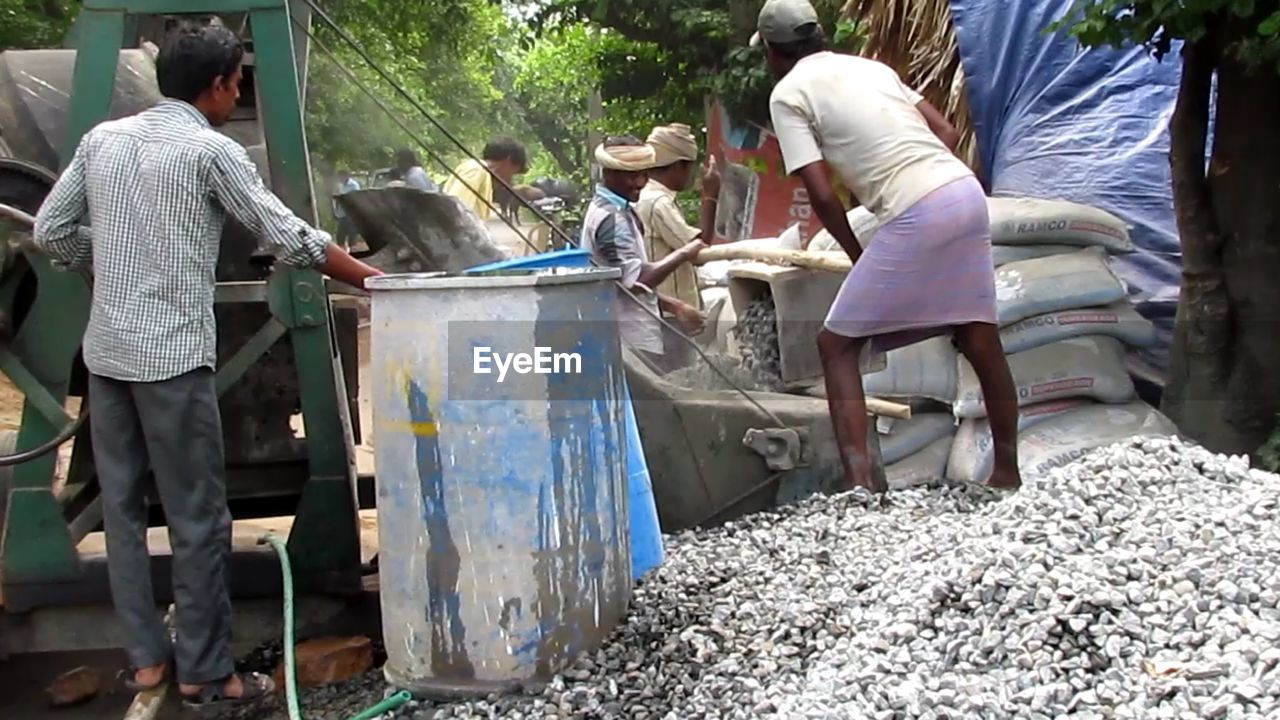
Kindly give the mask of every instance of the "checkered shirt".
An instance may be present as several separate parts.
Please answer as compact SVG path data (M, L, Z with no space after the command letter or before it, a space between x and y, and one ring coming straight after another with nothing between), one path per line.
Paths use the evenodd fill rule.
M93 269L93 300L83 347L84 362L91 373L128 382L155 382L173 378L195 369L217 365L217 337L214 310L217 263L225 218L228 213L277 250L280 261L298 267L315 267L324 261L330 237L299 219L265 186L243 146L214 130L199 111L184 102L167 100L137 115L100 124L86 135L37 215L35 243L62 269Z

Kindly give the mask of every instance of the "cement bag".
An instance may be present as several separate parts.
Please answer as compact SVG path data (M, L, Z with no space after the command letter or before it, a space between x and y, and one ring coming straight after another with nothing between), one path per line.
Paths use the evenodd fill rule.
M782 249L796 250L800 250L802 245L801 236L801 229L799 224L793 224L778 237L778 247Z
M1126 223L1112 214L1100 209L1066 201L1029 198L987 198L993 245L1059 244L1085 247L1095 246L1119 253L1132 252L1134 248Z
M949 414L941 413L914 415L910 420L897 420L893 421L888 432L879 434L882 461L886 464L894 463L919 451L940 438L952 436L955 432L955 418Z
M901 490L931 484L943 479L952 444L952 437L946 436L936 440L921 450L895 463L887 465L885 469L887 482L891 490Z
M863 378L864 391L867 395L891 398L923 397L951 404L956 399L957 377L957 353L948 335L943 335L890 351L886 355L886 369L880 372L865 374Z
M1012 246L992 245L993 265L999 267L1014 262L1076 252L1080 250L1078 246L1062 245L1032 245Z
M860 246L865 249L869 244L874 234L879 229L879 224L874 214L860 206L848 212L847 217L851 228ZM842 249L824 226L811 240L807 249L815 251L825 250L830 251L838 251Z
M1106 403L1122 403L1131 400L1136 390L1124 364L1124 347L1118 340L1108 337L1088 336L1065 340L1011 355L1008 359L1021 406L1067 398L1087 398ZM954 412L958 418L986 417L987 411L977 375L967 360L960 358L958 365L958 389Z
M1177 430L1173 422L1153 408L1140 401L1122 405L1098 405L1071 411L1037 425L1019 436L1019 462L1024 478L1047 475L1050 470L1070 463L1097 449L1138 437L1165 437L1175 435Z
M1156 342L1156 331L1154 325L1139 314L1128 302L1120 302L1106 307L1062 311L1031 317L1000 329L1000 336L1006 354L1014 354L1069 338L1092 335L1113 337L1132 347L1149 347Z
M1107 266L1105 251L1099 248L1089 248L1072 253L1010 263L997 269L995 279L998 317L1001 326L1009 325L1030 317L1058 311L1108 305L1126 298L1126 286Z
M721 287L727 287L729 278L729 270L736 260L721 260L707 263L696 267L696 275L700 286L704 288Z
M971 482L984 482L993 470L994 460L994 441L987 418L970 418L962 421L951 446L946 472L947 479ZM1032 405L1020 409L1018 428L1020 432L1057 416L1093 403L1083 399L1069 399Z

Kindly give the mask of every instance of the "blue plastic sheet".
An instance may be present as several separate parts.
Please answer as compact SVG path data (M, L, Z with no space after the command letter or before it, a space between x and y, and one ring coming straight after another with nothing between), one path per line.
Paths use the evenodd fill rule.
M1064 199L1103 208L1129 223L1137 252L1114 257L1112 265L1130 287L1131 297L1140 313L1152 320L1160 331L1159 346L1140 355L1141 362L1163 376L1168 364L1168 350L1179 289L1180 255L1170 183L1168 123L1176 100L1181 64L1176 50L1159 63L1143 48L1086 50L1064 33L1046 34L1045 29L1068 12L1073 0L952 0L951 5L984 174L992 196L1023 196Z

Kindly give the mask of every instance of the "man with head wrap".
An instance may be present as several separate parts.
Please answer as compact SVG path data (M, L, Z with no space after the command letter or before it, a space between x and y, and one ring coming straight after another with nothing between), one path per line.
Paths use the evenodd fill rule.
M664 310L672 315L691 332L699 331L704 320L696 308L675 298L659 295L655 289L679 267L694 260L705 244L696 239L656 262L651 262L644 246L644 227L635 210L635 204L648 181L648 173L654 166L656 152L652 147L633 137L625 136L607 140L595 150L595 160L603 169L602 183L598 186L584 219L581 240L582 247L591 252L598 264L622 269L621 282L640 302L623 295L619 311L619 328L623 339L631 348L642 353L662 370L667 370L662 327L657 317Z
M649 181L641 193L637 210L646 230L645 237L646 249L651 260L660 260L692 241L699 239L709 244L713 242L717 203L721 182L714 157L710 158L703 176L700 224L696 227L689 225L676 202L676 195L690 186L698 153L697 142L688 125L671 124L654 128L646 141L655 150L655 169L650 172ZM699 309L703 307L695 269L690 265L683 265L657 288L658 292L678 299Z

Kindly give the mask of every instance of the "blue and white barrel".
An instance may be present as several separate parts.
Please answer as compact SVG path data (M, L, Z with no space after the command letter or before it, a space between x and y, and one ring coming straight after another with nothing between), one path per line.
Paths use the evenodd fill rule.
M388 683L424 696L447 697L482 695L549 680L581 652L595 650L623 618L633 590L629 541L624 374L615 314L617 269L561 269L448 276L433 274L383 276L368 281L372 296L371 361L378 507L380 588Z

